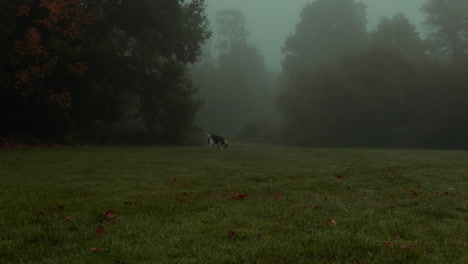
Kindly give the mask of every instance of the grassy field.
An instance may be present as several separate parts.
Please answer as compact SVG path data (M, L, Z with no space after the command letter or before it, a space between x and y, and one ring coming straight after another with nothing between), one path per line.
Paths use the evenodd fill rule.
M202 147L68 147L10 150L0 150L0 263L289 263L468 263L468 151L390 150L368 149L316 149L233 143L230 151L207 150Z

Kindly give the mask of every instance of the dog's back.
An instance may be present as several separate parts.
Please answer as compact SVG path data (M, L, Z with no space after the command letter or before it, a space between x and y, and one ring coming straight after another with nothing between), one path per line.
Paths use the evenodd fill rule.
M222 147L225 147L227 150L229 147L229 146L225 138L221 136L213 134L210 134L205 132L205 133L207 136L207 141L211 149L211 144L213 143L217 145L218 147L218 149L222 149Z

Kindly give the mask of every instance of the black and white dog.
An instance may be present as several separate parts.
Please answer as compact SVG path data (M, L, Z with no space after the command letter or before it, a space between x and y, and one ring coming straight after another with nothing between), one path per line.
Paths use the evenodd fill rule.
M216 144L219 150L222 150L223 146L225 149L229 149L229 145L225 138L221 136L216 135L207 133L205 131L205 133L207 137L207 147L209 146L210 150L212 145L212 144Z

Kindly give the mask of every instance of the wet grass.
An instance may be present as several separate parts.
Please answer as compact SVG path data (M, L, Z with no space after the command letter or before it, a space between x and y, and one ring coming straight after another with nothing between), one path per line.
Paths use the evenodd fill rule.
M207 150L202 147L69 147L38 149L0 150L0 263L468 263L468 207L468 151L354 149L316 149L234 143L230 151ZM116 215L106 217L102 214L110 210Z

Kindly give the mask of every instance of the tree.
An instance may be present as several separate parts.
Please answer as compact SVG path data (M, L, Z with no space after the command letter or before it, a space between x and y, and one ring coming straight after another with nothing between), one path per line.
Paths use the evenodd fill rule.
M209 36L208 22L204 14L204 0L177 1L81 0L17 0L2 2L0 30L5 33L0 40L2 58L6 58L0 70L6 73L2 78L0 94L7 104L1 107L1 134L26 133L35 135L76 134L86 134L96 126L121 119L127 108L137 108L140 119L152 134L159 137L173 135L173 141L183 128L190 126L199 102L193 98L195 90L188 75L187 65L196 61L201 52L200 47Z
M345 56L340 64L328 65L307 69L295 75L287 89L283 90L277 101L286 123L285 128L289 140L317 146L406 146L406 144L413 144L412 131L409 127L414 121L414 102L421 101L416 98L422 94L414 92L418 84L419 74L417 63L396 49L385 46L373 45L358 53Z
M138 98L139 104L139 116L148 130L157 135L173 137L169 140L175 140L182 129L189 127L198 108L199 102L193 98L195 90L188 76L187 65L195 62L200 55L203 42L212 35L208 28L208 21L204 13L204 0L196 0L185 3L181 0L175 1L154 1L150 0L136 1L127 0L121 1L114 0L107 14L112 31L112 37L121 57L126 61L124 66L127 73L122 83L129 86Z
M386 17L381 18L376 30L370 33L370 38L371 42L375 42L394 47L398 49L405 54L411 57L416 58L424 56L427 50L427 46L424 41L420 38L419 34L416 30L416 27L401 13L400 13L390 18Z
M6 70L4 78L7 82L0 92L7 99L1 122L4 127L2 134L9 132L48 135L69 132L72 126L68 113L71 108L71 91L77 85L75 81L84 77L89 69L83 51L85 36L98 18L96 11L91 4L91 0L54 1L44 0L37 1L25 0L13 1L15 25L8 39L11 44L6 47L8 53L2 68Z
M425 23L428 28L430 37L434 44L433 46L435 55L445 61L454 61L467 55L468 53L468 1L464 0L428 0L426 4L422 7L422 11L426 14L426 18Z
M298 23L294 34L288 37L283 48L283 52L285 56L283 63L283 69L288 72L293 72L303 67L316 66L324 64L337 63L340 59L344 52L358 50L365 42L367 37L366 28L366 9L365 5L354 0L317 0L306 5L302 10L300 23Z
M204 100L204 104L197 118L199 124L207 129L229 134L238 132L240 128L248 122L256 119L260 119L266 115L269 107L268 103L273 101L272 95L268 92L266 70L263 57L255 46L248 42L248 32L245 26L245 17L237 10L221 10L217 15L217 24L216 32L217 40L214 60L207 60L194 68L194 77L200 87L200 95Z

